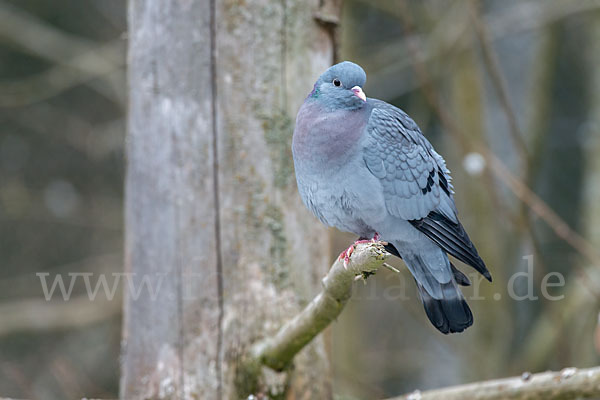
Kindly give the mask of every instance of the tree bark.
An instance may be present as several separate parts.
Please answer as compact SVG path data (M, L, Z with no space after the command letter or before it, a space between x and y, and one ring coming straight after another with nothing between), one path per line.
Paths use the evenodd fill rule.
M566 368L558 372L549 371L537 374L524 373L521 377L515 377L474 383L427 391L422 392L418 391L388 400L461 400L465 399L476 400L554 400L597 399L600 394L600 367L587 369Z
M290 146L294 115L318 75L332 63L334 51L333 33L339 5L335 1L255 0L246 2L131 0L129 8L129 115L127 145L128 168L126 178L126 271L131 274L125 293L121 398L236 399L263 393L277 398L322 399L331 398L329 363L323 337L311 342L295 359L294 368L278 374L259 366L255 369L243 368L251 344L272 334L315 295L328 265L329 244L326 231L304 208L296 192Z

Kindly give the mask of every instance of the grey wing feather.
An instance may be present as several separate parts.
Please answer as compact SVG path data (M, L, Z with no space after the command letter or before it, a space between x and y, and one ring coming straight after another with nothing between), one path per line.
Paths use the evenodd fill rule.
M379 179L383 188L387 211L392 215L408 220L414 227L422 232L449 254L472 266L491 281L491 276L483 261L458 220L457 213L453 198L453 191L450 175L443 159L421 133L415 122L402 110L383 102L376 102L366 128L367 133L363 156L368 169Z
M366 128L367 133L364 149L364 160L371 173L379 179L383 187L387 210L390 214L408 220L416 220L426 217L432 210L436 210L456 222L456 210L452 196L453 192L450 176L443 159L433 148L410 117L398 109L381 101L373 110Z

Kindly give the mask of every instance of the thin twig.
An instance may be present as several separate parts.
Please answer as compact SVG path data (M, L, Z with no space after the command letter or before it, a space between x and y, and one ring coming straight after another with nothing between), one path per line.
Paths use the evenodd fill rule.
M384 262L382 266L388 269L393 272L397 273L401 273L401 271L389 264L385 262Z
M552 229L557 236L566 242L573 248L591 262L596 268L600 267L600 255L596 249L582 236L569 227L569 226L554 210L508 169L500 159L485 146L481 146L480 151L488 161L495 175L512 191L515 196L529 207L532 212L545 221L548 226ZM598 288L589 286L589 289L594 293L597 298L600 298L600 292ZM587 284L592 285L592 280L582 280Z
M509 123L509 132L519 156L523 172L521 176L528 177L529 165L529 157L527 148L521 131L518 124L516 114L510 102L506 83L501 71L498 58L496 53L492 47L489 33L479 14L476 4L470 1L470 13L472 17L474 27L482 49L484 64L490 75L492 83L496 91L502 107Z

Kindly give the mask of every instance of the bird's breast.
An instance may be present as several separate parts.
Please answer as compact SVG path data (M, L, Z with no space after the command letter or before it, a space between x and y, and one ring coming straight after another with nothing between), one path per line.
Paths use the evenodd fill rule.
M349 111L348 110L326 111L316 102L307 102L301 108L297 117L292 146L294 161L297 168L305 164L310 165L315 168L328 168L348 161L357 148L359 142L364 132L368 118L366 111L361 109Z

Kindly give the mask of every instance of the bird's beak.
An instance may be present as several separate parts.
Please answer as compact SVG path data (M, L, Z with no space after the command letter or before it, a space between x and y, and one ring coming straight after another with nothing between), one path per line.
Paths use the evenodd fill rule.
M362 100L366 102L366 96L361 87L359 86L355 86L351 89L354 94Z

